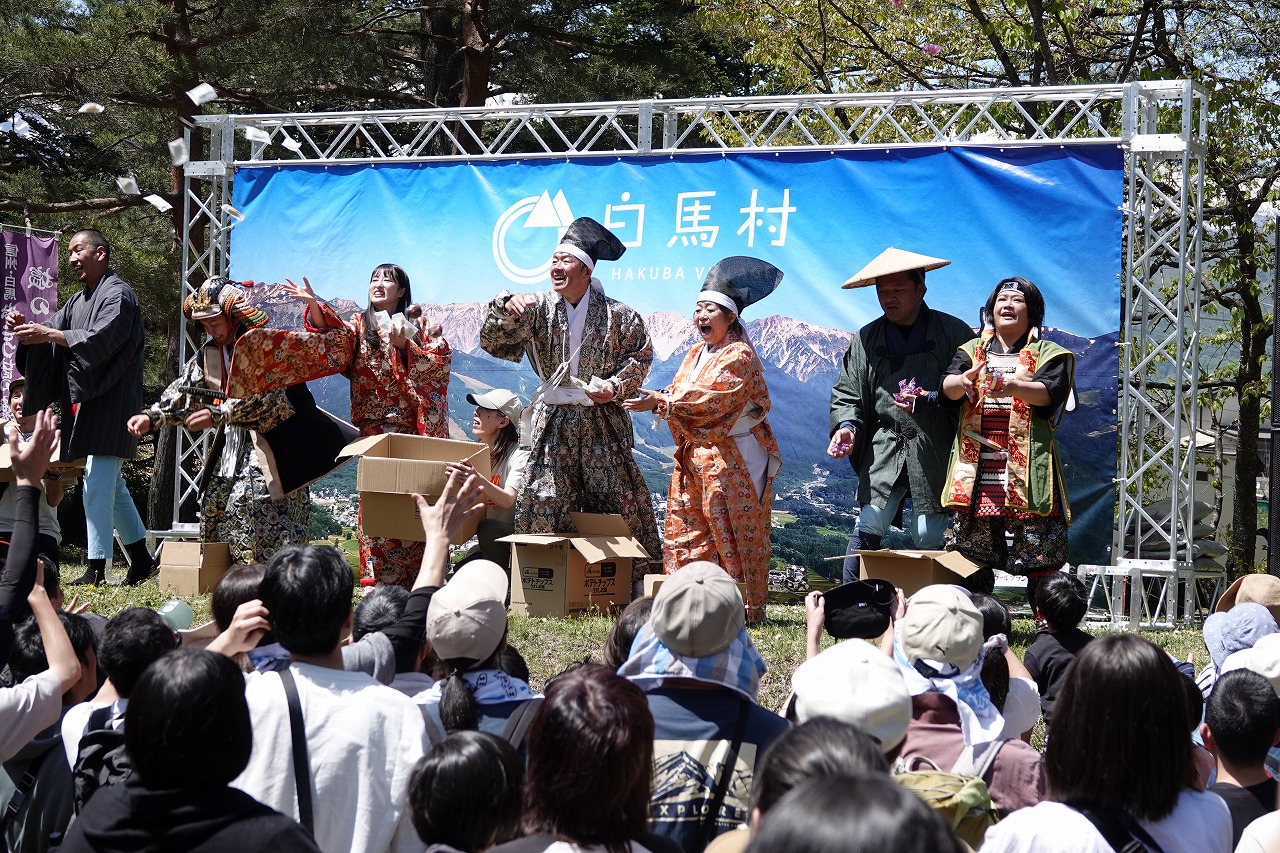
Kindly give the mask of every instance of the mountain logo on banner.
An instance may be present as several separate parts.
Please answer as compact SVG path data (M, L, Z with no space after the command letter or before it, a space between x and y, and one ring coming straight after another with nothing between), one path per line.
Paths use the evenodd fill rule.
M574 218L562 190L558 190L553 198L548 191L522 199L504 211L498 219L493 230L492 247L495 262L504 276L513 282L524 285L538 284L546 280L549 273L551 255L560 238ZM525 263L536 262L536 266L525 266L513 259L513 254ZM514 233L510 233L518 222L520 228Z

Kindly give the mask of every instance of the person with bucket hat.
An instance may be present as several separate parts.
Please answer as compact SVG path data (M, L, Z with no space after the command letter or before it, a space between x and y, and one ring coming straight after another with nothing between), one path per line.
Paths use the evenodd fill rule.
M597 262L618 260L626 250L619 239L596 221L585 217L572 221L555 248L550 265L552 291L516 294L503 291L486 306L479 344L490 356L519 364L526 356L541 383L533 392L521 424L521 443L531 449L526 479L515 504L515 528L518 533L561 533L575 531L571 511L622 514L631 532L655 562L661 559L662 549L649 490L632 455L634 436L631 415L619 404L635 396L650 369L654 351L642 318L630 307L606 296L599 278L592 276ZM648 573L650 560L636 559L632 567L633 587Z
M957 412L934 394L916 399L913 391L919 387L936 389L957 348L974 336L971 327L959 318L931 309L925 302L925 272L948 265L950 261L889 247L843 285L844 289L874 286L883 315L862 328L851 340L831 396L828 454L835 458L848 458L858 477L857 499L861 507L844 568L844 581L857 580L859 572L856 550L876 550L907 496L911 497L915 520L909 531L919 549L941 549L949 515L940 501L947 461L957 422ZM902 398L911 392L914 414L896 407L895 396Z
M154 405L129 419L128 430L138 437L162 426L183 425L190 430L216 429L200 481L201 502L200 535L202 542L227 542L233 563L249 564L267 562L282 548L310 543L310 483L338 467L337 453L355 436L354 428L319 409L305 382L239 399L217 396L226 389L231 356L238 338L249 330L267 325L268 315L250 303L242 287L221 276L208 278L183 304L184 316L202 326L210 337Z
M368 286L369 302L367 309L345 321L329 304L318 299L305 277L300 286L287 278L282 288L286 294L305 303L303 318L306 332L323 332L335 369L350 380L351 421L362 436L390 433L449 438L448 391L452 351L438 324L429 324L413 301L410 279L402 267L386 262L375 267ZM362 585L395 584L407 589L411 588L424 552L422 542L369 535L358 525Z
M764 619L769 565L772 483L782 463L779 448L766 416L771 404L761 362L739 318L744 309L774 291L784 274L766 261L743 256L725 258L711 268L696 299L694 321L701 340L688 351L669 387L662 391L640 390L638 397L623 404L629 411L654 411L669 424L676 446L665 520L664 567L669 572L697 560L717 563L739 583L744 584L748 624Z
M745 607L736 582L720 567L708 562L694 562L672 573L657 590L649 622L641 628L619 673L643 688L655 721L655 774L650 819L653 833L675 839L687 853L700 853L712 838L748 820L752 783L766 747L789 727L789 723L755 702L766 666L745 626Z
M491 560L506 568L510 567L510 543L496 541L514 532L515 502L523 485L529 458L529 448L520 446L519 425L524 408L518 396L507 389L495 388L485 393L468 393L465 400L476 407L472 423L472 433L476 440L486 444L490 452L491 478L482 481L488 510L477 530L478 545L464 559L481 558ZM476 472L469 461L449 465L463 475Z

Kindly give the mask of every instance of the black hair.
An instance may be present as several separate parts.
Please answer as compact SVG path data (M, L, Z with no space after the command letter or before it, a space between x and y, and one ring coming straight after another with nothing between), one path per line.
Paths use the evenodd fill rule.
M994 306L1000 292L1007 286L1023 294L1027 307L1029 329L1042 326L1045 312L1045 303L1043 295L1037 286L1028 279L1017 276L1005 278L998 282L986 301L980 313L980 328L989 325L993 316Z
M519 828L524 764L514 749L505 739L474 731L458 731L449 735L419 760L413 769L409 784L410 815L419 837L426 845L440 844L467 853L478 853L515 836Z
M236 565L229 568L213 589L210 602L212 614L219 632L226 631L230 626L236 611L240 605L259 598L260 586L266 568L264 564L256 563L248 565Z
M1182 791L1195 787L1197 775L1192 754L1185 680L1164 651L1135 634L1100 635L1086 644L1073 662L1055 702L1043 762L1050 799L1074 805L1120 810L1141 821L1158 821L1171 813Z
M1012 630L1011 617L1006 607L994 596L969 590L968 595L983 618L983 640L989 639L997 634L1002 634L1009 640ZM1007 659L1001 654L986 654L979 677L997 709L1003 712L1009 691L1010 681L1010 673Z
M1187 717L1190 725L1189 731L1194 732L1198 730L1199 722L1203 717L1205 706L1205 699L1195 681L1194 676L1183 671L1176 663L1186 696Z
M790 791L768 814L747 848L748 853L879 853L883 851L929 851L933 853L959 853L964 849L942 817L918 796L895 782L887 774L864 774L811 779Z
M603 664L617 671L629 657L632 644L639 631L650 619L654 600L652 596L644 596L633 601L623 610L606 638L603 651Z
M384 584L373 588L360 602L355 608L352 630L352 640L357 641L368 634L377 632L393 624L403 615L409 596L409 592L400 586Z
M276 553L267 566L260 588L260 597L269 614L269 618L278 642L294 655L321 655L333 652L341 641L344 624L351 612L354 581L352 570L339 551L331 546L289 546Z
M371 273L370 282L378 272L389 272L392 279L402 289L395 310L389 313L404 313L412 303L411 286L409 278L404 269L396 264L379 264ZM382 345L378 332L378 326L376 315L377 310L371 302L364 312L364 336L369 347L374 350L380 349Z
M155 611L144 607L133 607L125 610L112 617L105 628L99 655L99 664L122 698L129 698L143 671L154 661L162 657L177 646L178 637L173 628Z
M15 683L19 683L31 676L47 670L49 666L38 625L33 614L14 628L14 646L9 665ZM60 611L58 616L70 640L74 652L81 665L87 664L91 653L96 651L95 638L92 628L83 616Z
M104 248L104 259L109 265L110 261L110 245L108 241L102 233L96 229L82 229L72 234L72 240L78 236L83 236L90 247L95 248Z
M791 790L810 779L873 772L888 774L889 767L877 742L857 726L830 718L816 717L783 733L772 742L763 756L761 769L754 780L751 793L753 806L765 814Z
M1039 580L1035 595L1036 609L1054 631L1066 630L1079 625L1087 610L1087 593L1081 581L1071 574L1064 572L1055 572Z
M43 571L42 575L43 583L46 593L51 602L55 602L62 591L59 567L52 559L44 555L38 555L38 559L43 563ZM4 565L0 561L0 566Z
M1280 700L1268 679L1253 670L1241 669L1222 674L1215 683L1207 702L1205 721L1212 735L1218 754L1229 763L1251 767L1261 765L1280 731Z
M507 455L518 448L519 442L519 431L515 422L506 414L498 412L508 420L508 424L501 428L495 439L492 454L493 467L496 468L503 463Z
M506 641L506 631L494 652L484 661L460 659L442 660L447 674L442 681L440 702L438 708L441 721L447 732L477 729L479 722L480 708L472 688L463 676L464 672L480 669L501 669L501 651Z
M125 748L138 777L153 784L186 788L227 785L246 768L251 754L253 738L242 673L228 657L210 652L190 648L177 650L152 663L140 676L125 711Z
M502 646L499 656L499 668L508 675L528 683L530 679L530 671L527 663L519 651L510 645Z

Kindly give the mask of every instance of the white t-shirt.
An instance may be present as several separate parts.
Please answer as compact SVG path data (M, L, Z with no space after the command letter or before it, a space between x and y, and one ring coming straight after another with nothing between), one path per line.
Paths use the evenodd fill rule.
M62 745L69 766L74 769L80 743L86 731L91 713L107 706L106 702L85 702L76 705L67 710L63 717L61 724ZM112 703L113 707L110 724L112 729L122 731L124 714L127 704L127 699L118 699Z
M514 489L518 494L523 486L526 470L530 456L530 449L516 446L511 448L493 469L493 474L496 484L504 488ZM487 509L487 518L506 522L508 524L514 524L515 503L505 509L491 504Z
M316 843L325 853L381 853L385 851L420 851L425 847L417 837L409 815L407 792L411 770L424 751L426 736L421 712L411 699L364 674L294 662L290 667L296 680L306 732L312 780ZM253 726L253 749L247 768L232 784L259 801L297 820L298 810L287 702L278 672L247 674L246 694Z
M1034 681L1020 677L1014 677L1009 680L1008 693L1002 713L1006 724L1000 735L1001 739L1019 739L1023 733L1033 728L1041 716L1041 707L1039 689Z
M1280 849L1280 812L1272 812L1251 822L1245 829L1238 844L1235 849L1235 853L1272 853Z
M1115 853L1089 820L1080 813L1060 803L1047 801L1034 806L1015 811L987 830L981 853ZM1166 853L1230 853L1232 837L1231 817L1226 805L1217 795L1203 791L1186 790L1181 793L1171 814L1159 822L1142 821L1141 825Z

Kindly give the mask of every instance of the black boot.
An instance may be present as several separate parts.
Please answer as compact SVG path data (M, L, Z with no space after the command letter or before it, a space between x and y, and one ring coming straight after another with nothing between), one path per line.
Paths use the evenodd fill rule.
M124 547L129 560L129 570L124 584L132 586L141 584L156 574L158 569L155 559L148 549L145 537Z
M98 559L89 559L87 562L87 569L80 577L70 583L74 585L105 584L105 569L106 561L103 557Z

